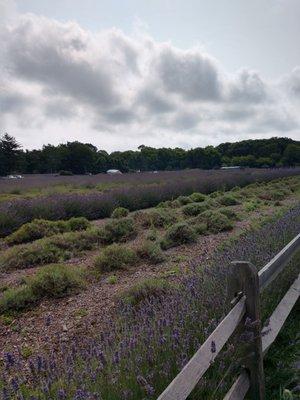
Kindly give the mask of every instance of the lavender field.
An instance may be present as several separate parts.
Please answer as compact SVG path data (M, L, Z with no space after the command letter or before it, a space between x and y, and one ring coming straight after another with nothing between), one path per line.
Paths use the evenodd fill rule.
M1 380L2 399L48 399L105 399L109 400L130 399L155 399L170 381L186 363L188 359L218 323L227 310L228 305L223 303L226 296L226 283L227 269L230 261L237 259L247 259L260 268L299 232L300 220L300 209L298 205L277 220L271 221L262 227L247 231L233 242L228 243L207 262L204 269L200 271L197 257L193 261L191 267L194 272L191 276L183 277L177 290L164 293L163 297L150 297L138 307L126 306L121 309L117 321L112 321L107 329L93 340L75 341L70 348L62 344L64 357L56 357L54 353L48 358L41 354L30 359L27 370L21 370L19 357L11 353L5 353L4 363L5 367ZM219 361L206 378L201 381L191 399L202 398L221 399L238 371L233 359L237 356L239 338L237 341L230 344ZM271 290L273 303L298 272L299 255L291 262L278 287L277 280ZM270 306L270 291L263 300L265 307ZM231 372L230 379L220 380L229 367ZM52 324L47 319L46 324Z
M259 269L300 231L300 208L299 204L300 182L298 169L280 170L192 171L192 177L175 173L178 179L116 188L103 192L88 189L86 193L57 194L1 202L3 237L0 242L0 400L86 400L155 399L182 368L229 310L226 281L230 262L237 259L250 261ZM247 325L245 331L232 340L189 398L222 399L239 371L241 350L247 342ZM295 255L288 267L261 298L264 320L299 271L299 254ZM267 379L267 388L271 399L276 398L280 386L295 389L296 383L293 369L287 365L283 374L273 379L273 371ZM292 338L297 328L297 319L292 318L288 336L290 354L287 363L294 363L297 343ZM271 372L278 367L276 356L270 359ZM88 221L92 219L108 217L105 221Z
M235 186L244 186L250 183L267 181L286 176L291 176L299 174L299 168L283 169L254 169L217 171L189 170L170 172L128 174L113 176L102 174L94 176L74 176L68 177L40 176L29 176L20 181L10 181L4 180L0 181L0 193L4 193L20 191L18 195L6 198L0 203L0 236L5 236L23 224L37 218L53 220L67 219L73 217L83 216L91 220L108 217L117 206L127 207L130 211L156 206L159 202L173 199L181 195L188 195L195 192L209 193L221 189L229 189ZM76 184L76 188L81 188L80 192L59 191L46 195L38 191L28 196L28 191L58 185L68 186ZM100 185L100 190L96 190L96 185ZM105 184L107 189L102 189Z

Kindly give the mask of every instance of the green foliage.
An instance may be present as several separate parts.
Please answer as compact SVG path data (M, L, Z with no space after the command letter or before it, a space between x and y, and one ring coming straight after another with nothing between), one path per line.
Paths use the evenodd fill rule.
M123 269L130 265L135 265L138 259L136 252L132 249L120 244L113 244L104 248L98 257L95 260L94 266L102 272L111 271L118 269Z
M133 305L131 306L136 306L142 302L152 297L159 297L167 294L171 289L171 285L165 280L156 278L154 279L147 279L141 282L127 290L122 293L120 298L123 303Z
M189 196L193 203L194 202L202 202L206 200L207 196L204 195L204 194L197 192L194 193Z
M124 242L135 237L137 235L137 231L134 222L133 218L122 218L117 220L113 220L107 223L99 229L99 237L101 242L105 244L110 244L114 242Z
M181 205L185 205L193 202L193 201L190 197L186 196L180 196L176 199L180 204Z
M91 229L86 231L73 232L69 232L38 240L32 243L15 246L3 252L0 257L0 270L6 271L10 270L27 268L32 266L53 263L67 259L78 254L83 251L92 249L100 240L100 231L96 229Z
M239 220L239 218L236 212L230 208L222 208L218 209L219 212L223 214L229 219L234 221Z
M147 240L144 242L138 247L137 252L138 256L142 259L144 259L148 261L152 264L157 264L165 260L165 256L162 251L160 245L156 242L155 242Z
M39 270L33 277L28 279L28 285L31 289L34 295L38 298L46 297L49 298L53 297L56 298L63 297L75 292L83 286L82 272L78 269L72 268L71 266L62 264L53 264L45 267Z
M209 204L206 202L202 202L204 203L191 203L186 205L182 207L182 211L184 215L189 216L195 216L201 213L210 208Z
M32 290L29 286L26 285L15 288L12 288L7 290L0 299L0 314L15 311L20 311L32 306L37 303L38 299L34 294Z
M221 212L209 210L204 212L197 217L195 218L194 222L195 226L200 225L201 229L204 229L203 225L204 223L206 227L206 231L212 233L218 233L224 231L231 230L233 227L233 225L229 218Z
M218 202L222 205L227 206L238 205L239 203L239 201L231 194L226 194L224 195L218 199Z
M245 211L250 212L251 212L259 208L260 207L260 203L256 202L258 201L252 200L254 201L245 202L243 206Z
M127 217L129 213L129 210L126 208L122 207L118 207L112 212L111 217L114 218L118 219L120 218Z
M162 240L161 245L163 249L166 249L184 244L186 244L191 243L196 241L196 234L193 228L190 227L187 223L181 222L174 225L167 230Z
M5 238L5 242L10 245L24 243L29 242L46 237L54 235L60 233L71 231L84 230L90 226L90 222L86 218L80 217L76 218L74 217L67 221L50 221L42 219L35 219L31 222L23 225L16 231L10 235Z
M158 208L147 211L139 211L135 213L134 217L135 219L142 227L147 228L153 227L158 228L166 227L173 223L177 220L175 212L171 210L165 209L161 209Z
M0 300L0 313L14 312L18 312L31 307L39 302L43 298L57 298L69 295L71 293L77 292L83 285L82 274L80 270L64 265L50 265L38 271L36 275L25 280L25 285L15 288L8 289L3 295Z
M112 284L112 285L116 284L118 280L116 275L112 275L107 278L107 283Z

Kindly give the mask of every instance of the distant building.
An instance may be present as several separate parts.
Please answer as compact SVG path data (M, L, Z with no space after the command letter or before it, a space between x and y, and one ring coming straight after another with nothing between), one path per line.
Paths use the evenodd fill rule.
M222 166L221 169L224 170L239 169L243 168L240 166Z
M123 173L119 170L115 169L109 169L111 170L107 170L106 173L109 174L113 175L117 174L121 174Z

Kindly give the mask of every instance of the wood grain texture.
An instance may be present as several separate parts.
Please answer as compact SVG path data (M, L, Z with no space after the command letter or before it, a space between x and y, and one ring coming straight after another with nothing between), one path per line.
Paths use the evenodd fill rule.
M186 365L165 390L158 398L158 400L183 400L187 398L203 375L212 363L239 324L245 313L245 297L242 297L232 310L227 315Z
M247 353L244 361L250 373L250 384L251 398L254 400L263 400L265 397L265 391L264 376L261 331L260 303L259 288L259 282L257 270L252 264L248 262L237 261L231 263L231 268L232 282L234 290L241 291L246 297L246 313L245 332L250 336L246 347Z
M240 400L244 399L250 387L250 381L248 373L244 370L239 376L234 383L231 388L227 393L223 400Z
M300 232L292 241L288 243L288 245L283 248L274 258L261 269L258 274L259 278L260 292L271 283L283 269L286 264L300 247Z
M268 324L263 328L262 333L262 346L264 354L266 353L268 349L274 341L279 333L283 325L291 311L298 299L300 294L300 273L297 279L296 279L278 305L269 319Z

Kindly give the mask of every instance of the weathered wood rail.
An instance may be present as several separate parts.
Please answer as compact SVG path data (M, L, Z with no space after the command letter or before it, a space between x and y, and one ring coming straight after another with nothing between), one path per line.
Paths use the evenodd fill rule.
M279 303L263 328L261 326L259 295L278 275L300 247L300 233L267 264L258 272L254 266L248 262L231 262L231 272L229 276L228 293L232 302L233 307L199 349L159 397L157 400L185 400L211 365L226 343L238 327L247 320L251 322L249 328L253 338L249 346L248 355L245 359L245 363L240 374L223 400L242 400L250 390L252 399L261 400L265 399L265 386L264 379L263 358L270 346L275 340L292 309L299 297L300 291L300 274Z

